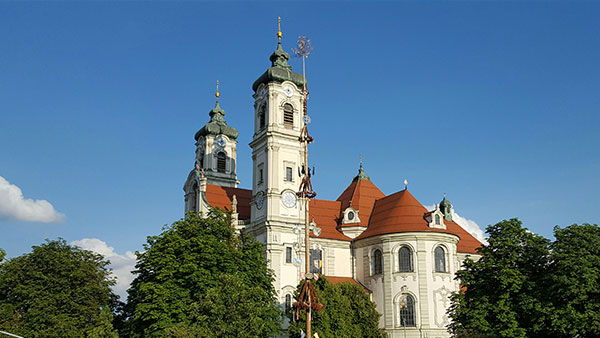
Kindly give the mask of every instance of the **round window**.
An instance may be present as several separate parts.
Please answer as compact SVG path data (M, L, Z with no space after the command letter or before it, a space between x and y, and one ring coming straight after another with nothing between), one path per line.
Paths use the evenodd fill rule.
M350 211L350 213L349 211L347 215L348 219L349 220L353 220L355 215L353 211Z

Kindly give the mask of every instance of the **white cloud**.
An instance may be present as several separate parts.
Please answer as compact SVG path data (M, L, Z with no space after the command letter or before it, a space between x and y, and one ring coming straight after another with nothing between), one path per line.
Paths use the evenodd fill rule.
M106 242L95 238L84 238L84 239L72 241L71 244L79 247L83 249L92 251L102 255L111 262L110 267L117 280L116 284L113 288L114 292L120 296L122 301L126 301L127 294L126 290L130 287L133 277L132 271L134 270L136 261L136 256L132 251L127 251L123 254L119 254L115 252L113 247L109 247Z
M484 244L487 244L487 240L485 238L485 233L481 228L475 221L465 218L461 216L455 212L454 208L452 208L452 220L472 235L477 239ZM425 207L429 212L435 209L436 205L430 205Z
M21 190L18 186L11 184L4 178L0 175L0 218L6 218L15 219L20 221L37 222L49 223L62 221L64 218L64 214L57 212L54 208L52 204L45 200L39 200L25 199Z

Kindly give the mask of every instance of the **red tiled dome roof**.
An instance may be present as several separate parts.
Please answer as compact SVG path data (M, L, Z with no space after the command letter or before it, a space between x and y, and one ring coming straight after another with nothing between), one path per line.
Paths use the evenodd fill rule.
M407 232L439 232L452 234L459 237L459 242L457 246L457 252L477 253L476 248L482 244L455 222L445 221L446 229L430 228L427 221L424 216L428 211L407 189L394 194L387 196L376 201L371 215L367 229L355 239L359 240L379 235Z

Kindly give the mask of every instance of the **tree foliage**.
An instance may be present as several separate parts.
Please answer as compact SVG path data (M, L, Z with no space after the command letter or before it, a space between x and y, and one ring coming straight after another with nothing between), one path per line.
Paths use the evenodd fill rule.
M556 239L551 245L552 264L550 270L550 287L548 292L552 300L551 324L553 337L573 337L577 335L584 337L600 337L600 228L596 225L584 224L582 225L572 225L563 229L555 226L554 233Z
M0 262L2 262L3 261L6 254L6 253L1 247L0 250Z
M144 246L145 252L137 253L136 276L130 289L126 310L128 318L127 328L131 337L267 337L279 333L282 317L281 312L275 304L275 292L272 285L273 277L267 266L262 245L249 237L235 235L229 215L215 210L207 218L191 215L164 228L160 236L150 236Z
M598 337L600 325L600 295L599 291L600 257L600 229L594 225L572 225L564 229L555 228L556 241L552 242L523 228L520 220L510 219L488 227L489 243L481 248L482 257L476 262L467 258L456 277L464 288L462 292L454 294L449 313L454 322L448 327L456 337Z
M110 305L117 299L110 289L114 282L107 267L109 263L101 256L92 252L68 245L63 239L49 241L39 246L34 246L31 253L7 260L0 264L0 329L6 331L27 337L42 338L69 337L106 338L118 337L112 325L112 315Z
M388 335L379 328L379 319L381 315L376 310L375 303L370 300L369 296L362 287L350 282L345 282L334 284L328 281L326 277L321 277L316 281L315 289L320 301L325 307L321 312L313 312L312 328L313 332L317 332L321 338L353 338L357 337L370 338L384 338ZM298 321L293 322L288 329L291 338L297 338L301 336L301 332L306 326L306 316L304 311L300 311ZM290 309L289 315L292 322L296 317L296 312ZM301 282L295 294L296 301L304 282Z

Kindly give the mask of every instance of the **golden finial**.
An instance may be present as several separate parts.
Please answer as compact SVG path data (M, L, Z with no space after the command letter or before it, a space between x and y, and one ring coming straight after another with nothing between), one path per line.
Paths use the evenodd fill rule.
M407 190L408 182L406 179L404 180L405 190Z
M281 27L280 22L281 24L281 19L282 18L278 17L278 29L277 36L279 40L280 41L282 37Z
M215 95L217 99L217 102L220 96L219 89L219 80L217 80L216 91Z

